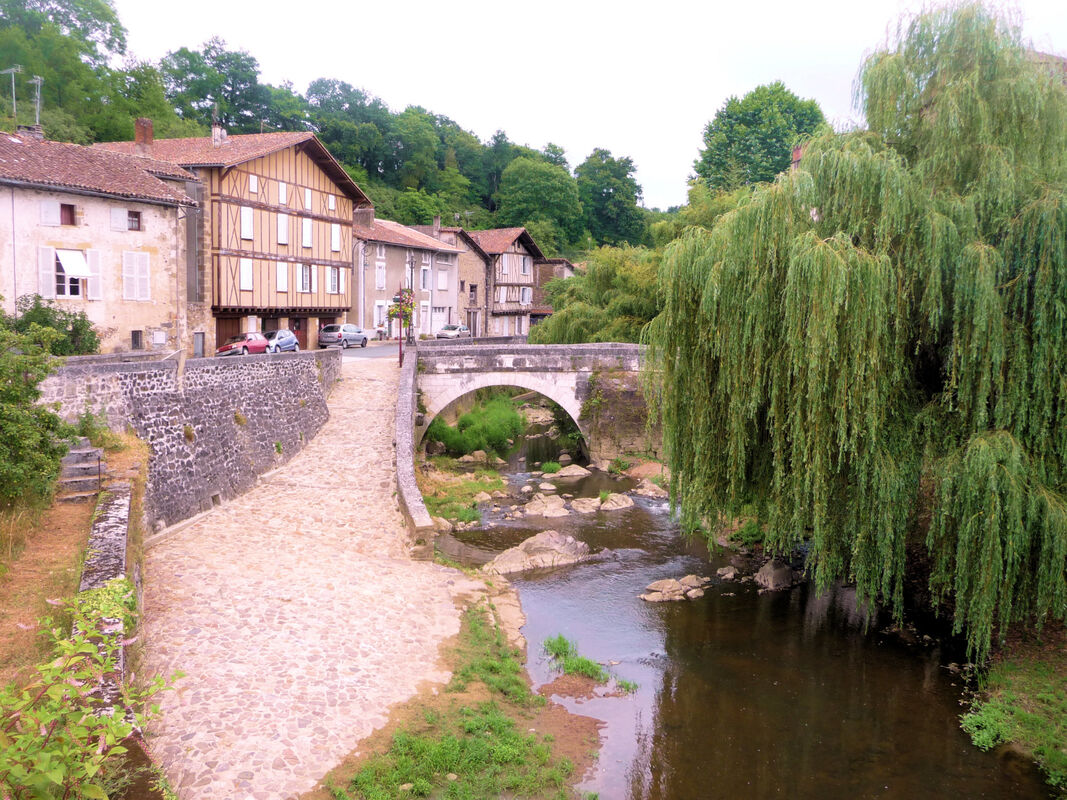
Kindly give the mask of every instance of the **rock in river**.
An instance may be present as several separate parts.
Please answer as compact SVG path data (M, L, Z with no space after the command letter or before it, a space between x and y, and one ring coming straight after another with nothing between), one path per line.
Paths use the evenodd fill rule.
M773 559L764 564L755 576L756 582L762 587L768 590L775 591L790 588L794 581L794 573L790 566L777 559Z
M648 479L642 479L638 486L633 491L640 495L660 499L668 498L668 492Z
M617 510L634 506L633 500L627 495L617 493L613 493L601 504L600 509L606 511Z
M565 507L563 498L555 495L545 495L541 493L537 493L531 501L525 505L525 511L527 515L537 515L547 517L555 517L568 516L570 512Z
M488 574L508 574L533 569L559 566L577 563L591 557L590 549L587 544L553 530L542 532L503 552L482 568Z
M572 508L575 512L583 514L596 512L600 508L601 504L599 497L590 497L588 498L577 498L573 500L571 504Z
M591 474L589 470L575 464L571 464L564 467L555 474L555 478L574 478L585 477Z

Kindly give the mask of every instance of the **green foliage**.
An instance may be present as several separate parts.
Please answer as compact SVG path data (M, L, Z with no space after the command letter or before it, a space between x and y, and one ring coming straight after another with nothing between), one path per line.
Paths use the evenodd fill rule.
M467 653L463 664L457 669L449 686L449 691L464 691L471 682L478 681L510 702L525 706L531 706L541 704L544 700L531 692L524 676L519 654L508 645L506 637L495 619L488 620L485 606L478 605L468 608L464 613L464 637L467 644Z
M95 706L91 694L105 675L114 671L120 643L116 637L97 635L97 625L115 612L126 613L122 599L115 606L116 592L102 592L100 596L72 606L73 634L54 626L51 620L44 620L53 649L53 659L37 668L36 678L22 688L9 685L0 690L0 792L14 800L37 798L83 798L87 800L107 800L109 789L123 782L127 738L159 710L155 707L144 710L149 699L165 687L163 679L154 679L146 688L122 687L121 704L107 712ZM127 717L126 707L133 710L132 720Z
M512 160L502 174L500 188L497 195L497 222L503 226L527 226L533 222L550 223L561 239L560 244L576 242L583 232L583 214L578 192L578 184L565 168L533 158L521 157Z
M132 630L135 621L136 603L136 593L133 585L126 577L110 579L104 586L79 593L77 597L77 604L80 611L90 618L104 620L118 620L122 622L125 630Z
M730 539L744 546L749 547L763 543L764 539L764 531L762 527L756 519L748 519L744 523L738 530L731 534Z
M541 469L544 474L554 474L559 472L562 468L558 462L548 461L541 464Z
M616 684L617 688L626 694L632 694L636 692L639 687L639 685L635 682L623 679L617 679Z
M606 683L610 677L607 671L597 663L588 658L578 654L576 643L566 638L561 633L542 642L544 651L558 666L565 674L576 674L591 678L599 683Z
M530 330L530 343L635 342L639 340L644 326L660 312L662 300L657 288L657 274L660 258L659 252L642 248L620 247L602 247L590 253L584 272L580 271L570 278L549 281L545 287L546 300L554 309L554 314Z
M631 462L621 457L616 457L610 462L608 470L610 474L622 474L632 466Z
M612 493L608 490L601 490L599 493L599 499L601 503L605 503Z
M1067 676L1062 655L1051 653L1021 658L1009 658L995 664L985 678L983 695L961 719L962 726L978 747L987 750L1002 742L1013 742L1034 758L1045 772L1049 783L1061 789L1067 788L1067 755L1062 746L1067 739Z
M782 175L707 230L692 227L667 248L662 264L663 311L649 328L653 365L646 395L660 406L671 470L671 496L691 530L722 513L735 517L749 501L767 526L767 546L780 552L808 539L809 565L820 588L837 579L856 580L861 602L880 599L900 609L906 535L913 520L932 513L927 543L934 561L932 585L936 598L953 601L956 629L966 631L973 656L986 654L995 627L1064 616L1067 605L1067 388L1062 369L1067 357L1067 235L1067 89L1024 52L1016 33L977 5L921 14L905 24L891 48L870 56L861 75L864 109L873 131L820 135L808 145L799 171ZM932 499L919 488L925 480L937 486Z
M39 384L55 365L48 351L56 336L54 331L34 325L23 335L0 326L0 507L8 508L17 502L31 503L50 498L53 485L60 472L60 461L67 451L69 441L74 435L74 429L65 423L50 409L36 404L41 395Z
M120 435L110 430L105 413L95 414L87 407L79 417L75 428L77 435L88 439L92 447L99 447L109 451L116 451L124 449L125 443Z
M19 333L28 333L33 326L37 326L55 331L56 335L49 338L49 350L53 355L62 356L92 354L98 352L100 342L96 330L84 311L69 311L54 301L42 299L38 294L20 296L16 302L17 317L5 319L6 324L13 330Z
M455 427L449 426L438 416L432 421L426 433L427 440L443 442L449 454L456 455L468 454L478 450L506 454L510 448L509 439L513 440L523 432L523 421L521 415L516 411L514 402L509 397L497 396L460 417Z
M405 329L410 327L411 323L414 306L414 292L410 289L401 289L399 295L394 297L399 301L390 304L387 308L387 319L391 320L399 318Z
M751 195L751 187L742 187L729 192L709 189L703 182L696 181L691 184L688 194L688 204L676 212L667 215L650 225L650 233L656 248L662 248L678 237L690 226L698 226L710 230L726 214L746 202Z
M614 158L608 150L597 147L575 171L580 203L585 215L585 224L597 244L619 245L626 243L633 245L643 244L646 239L644 221L637 204L641 197L641 189L633 176L635 167L631 158Z
M826 122L822 112L815 100L801 100L780 81L755 88L742 98L730 97L704 130L704 146L694 166L697 175L707 187L717 190L732 191L746 185L770 181L790 166L792 147L815 133Z

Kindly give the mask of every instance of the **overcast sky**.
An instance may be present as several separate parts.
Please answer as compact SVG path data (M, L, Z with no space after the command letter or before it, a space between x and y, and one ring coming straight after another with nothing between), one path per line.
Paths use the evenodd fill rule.
M450 118L485 141L501 128L512 141L540 149L550 140L564 147L572 169L597 146L634 159L646 206L665 208L686 201L686 182L700 148L703 128L727 99L779 78L801 98L814 98L835 125L858 119L852 103L852 85L863 56L881 43L902 12L921 6L906 0L810 0L806 3L762 0L658 0L641 4L556 0L522 3L497 0L447 3L422 0L341 3L336 0L187 0L163 14L159 4L137 0L115 0L133 56L154 60L182 46L197 48L213 34L222 37L232 49L248 50L260 63L262 81L276 85L289 80L300 93L317 77L337 78L382 98L395 112L414 104ZM1039 50L1067 54L1067 3L1063 0L1022 0L1014 7L1022 19L1024 34Z

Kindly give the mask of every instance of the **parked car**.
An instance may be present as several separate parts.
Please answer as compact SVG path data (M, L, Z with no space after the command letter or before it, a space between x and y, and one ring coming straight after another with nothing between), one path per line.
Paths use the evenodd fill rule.
M365 330L353 324L328 324L321 328L318 335L318 343L320 347L339 345L346 350L350 346L356 345L366 348L368 340L377 334L371 330Z
M278 329L280 330L266 332L264 335L268 342L266 353L277 353L287 351L296 352L300 349L297 337L289 329Z
M436 339L453 339L465 337L471 337L471 332L468 326L459 324L448 324L436 333Z
M216 350L216 356L241 355L246 355L255 353L262 354L266 352L268 345L268 341L262 333L254 332L247 332L230 337L227 341Z

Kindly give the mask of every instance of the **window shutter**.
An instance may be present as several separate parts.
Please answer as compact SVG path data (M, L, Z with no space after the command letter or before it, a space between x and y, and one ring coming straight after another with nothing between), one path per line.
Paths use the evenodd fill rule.
M308 218L302 218L302 246L306 248L312 247L312 241L313 237L312 230L312 220Z
M501 254L501 273L506 275L508 272L508 268L509 254Z
M287 205L287 184L284 182L279 182L278 187L278 203L282 205Z
M137 264L137 253L128 251L123 251L122 258L123 300L138 300Z
M56 298L56 284L55 253L53 248L43 246L38 248L38 261L39 281L38 292L42 298Z
M49 226L59 226L61 222L60 204L58 200L40 200L41 224ZM53 289L53 297L54 295L54 287Z
M241 238L244 240L251 240L254 238L253 231L253 209L250 207L241 207L240 213L241 231Z
M249 176L249 189L250 193L258 193L258 176L253 174Z
M277 220L277 242L280 244L289 244L289 216L286 214L279 214Z
M328 197L328 210L332 211L336 210L336 196L329 194Z
M276 269L277 281L277 291L288 291L288 266L287 262L278 261Z
M331 249L335 252L339 252L341 248L341 229L340 225L336 223L331 223Z
M346 270L338 267L338 289L339 293L344 294L345 290L345 274Z
M148 253L135 253L136 259L138 283L138 300L147 301L151 300L150 279L150 265Z
M239 282L241 291L249 291L253 289L253 263L251 258L241 258L239 262L240 272Z
M311 279L311 293L316 294L317 292L317 278L319 270L317 265L314 264L310 265Z
M128 210L125 208L110 208L110 223L112 231L127 231L129 226L128 217Z
M448 288L448 272L445 270L438 270L437 290L442 291L446 291Z
M100 261L100 251L96 250L86 250L86 258L88 267L91 274L87 281L87 289L86 296L88 300L102 300L102 281Z
M304 206L305 210L311 210L312 206L312 190L309 188L305 188L304 193Z

